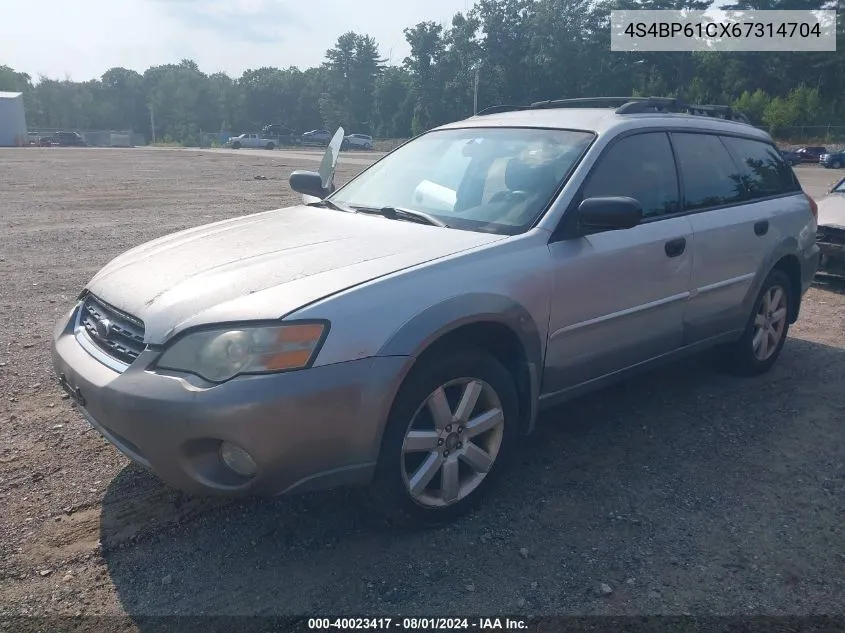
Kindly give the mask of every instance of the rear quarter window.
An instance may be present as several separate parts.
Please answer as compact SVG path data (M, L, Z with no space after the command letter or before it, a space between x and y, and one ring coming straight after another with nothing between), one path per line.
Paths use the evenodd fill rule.
M779 195L794 193L800 190L800 186L794 173L774 147L766 142L727 136L721 139L732 155L740 170L740 176L746 191L746 199L756 199Z

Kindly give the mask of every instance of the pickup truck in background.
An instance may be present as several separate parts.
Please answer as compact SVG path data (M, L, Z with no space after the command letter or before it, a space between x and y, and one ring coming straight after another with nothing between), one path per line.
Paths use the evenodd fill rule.
M77 132L57 132L49 136L41 137L38 141L38 146L52 146L75 147L83 147L88 145L83 136Z
M234 149L247 148L260 148L272 150L276 147L276 142L272 139L259 134L242 134L236 137L231 137L228 142L229 146Z

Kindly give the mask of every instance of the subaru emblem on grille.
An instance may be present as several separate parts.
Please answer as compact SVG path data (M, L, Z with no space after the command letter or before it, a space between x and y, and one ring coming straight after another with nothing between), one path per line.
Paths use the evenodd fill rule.
M110 320L106 318L96 320L95 326L97 335L102 341L108 339L112 329L112 324Z

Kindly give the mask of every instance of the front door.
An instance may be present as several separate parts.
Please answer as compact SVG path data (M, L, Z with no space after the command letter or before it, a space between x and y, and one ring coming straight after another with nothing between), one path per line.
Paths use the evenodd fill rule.
M554 242L549 245L555 269L543 390L545 394L555 393L674 351L682 346L684 313L689 295L693 231L688 217L675 215L680 209L680 194L672 150L666 132L648 132L623 137L606 148L589 176L578 202L589 197L626 196L639 200L645 216L640 226Z

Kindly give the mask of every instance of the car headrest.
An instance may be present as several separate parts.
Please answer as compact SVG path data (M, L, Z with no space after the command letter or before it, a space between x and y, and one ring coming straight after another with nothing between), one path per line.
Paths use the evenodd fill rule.
M533 193L546 190L554 186L555 180L552 165L548 164L536 166L532 166L517 157L508 162L505 172L505 185L511 191L525 191Z

